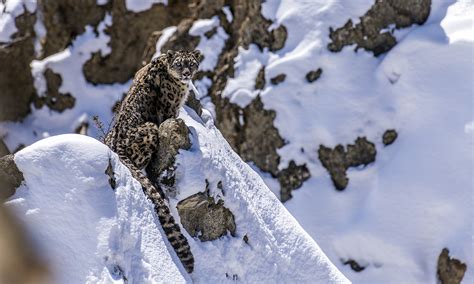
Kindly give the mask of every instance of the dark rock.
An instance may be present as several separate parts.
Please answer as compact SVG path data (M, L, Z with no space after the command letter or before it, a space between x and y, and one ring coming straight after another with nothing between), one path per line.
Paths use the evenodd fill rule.
M196 93L195 95L194 91L190 90L186 104L188 106L191 108L200 116L202 115L202 105L200 101L196 97Z
M292 198L292 191L301 187L304 181L308 180L311 176L310 172L305 165L298 165L293 161L291 161L288 167L278 173L278 178L280 185L280 193L281 197L280 198L283 203L291 198Z
M14 161L14 157L13 153L0 158L0 200L4 200L10 197L15 193L16 189L20 186L24 179L22 172L18 169Z
M152 51L146 53L150 58L143 58L147 40L154 31L158 31L170 26L175 26L179 24L181 20L190 17L191 13L189 9L187 1L170 1L168 5L156 4L146 11L135 13L126 9L125 0L114 0L110 6L110 12L113 18L113 22L112 26L107 28L106 32L111 38L109 45L111 48L111 53L103 57L100 53L94 53L91 59L83 65L83 71L87 80L95 84L101 84L124 83L131 79L136 71L140 69L143 61L147 62L151 59Z
M320 145L318 152L321 163L328 171L337 190L344 190L347 186L349 180L346 175L346 170L350 167L356 167L362 165L367 165L375 161L376 153L376 149L374 144L370 142L364 137L362 138L358 137L356 140L354 145L347 145L347 151L345 150L343 145L338 145L333 149Z
M316 69L318 70L313 70L309 72L306 74L306 78L309 83L311 83L319 79L322 73L322 69L320 68Z
M366 267L359 265L356 261L352 259L348 259L347 261L343 261L343 264L346 265L350 265L351 269L357 272L359 272L363 271Z
M181 223L188 233L193 237L197 237L202 241L211 241L219 238L227 234L228 230L232 236L235 236L236 228L234 216L230 210L225 207L222 199L217 202L205 192L200 192L180 201L177 206L177 209L180 216Z
M75 129L75 133L83 135L87 135L87 134L89 127L89 123L87 121L80 123Z
M3 139L0 139L0 158L8 154L10 154L10 153L5 143L4 143Z
M108 165L105 171L105 174L109 177L108 180L109 183L112 189L115 190L116 188L116 179L114 173L112 164L110 159L109 157Z
M208 39L212 38L217 32L217 27L215 27L210 30L204 33L205 37Z
M467 268L467 265L459 260L449 256L449 250L446 248L444 248L441 253L438 259L437 274L439 281L443 284L460 284L463 278Z
M383 135L383 144L387 146L391 144L396 140L398 136L397 132L393 129L389 129L391 130L386 130L384 134Z
M279 27L271 31L272 39L271 43L270 44L270 51L275 51L279 50L284 47L287 37L287 30L285 26L281 25Z
M284 74L280 74L270 79L271 83L274 85L280 84L282 82L286 79L286 75Z
M372 51L375 56L385 53L393 47L396 43L396 39L393 35L393 31L389 31L381 32L387 29L391 25L395 25L395 29L405 28L415 24L423 24L428 17L430 12L431 0L376 0L374 5L360 18L360 22L354 26L352 20L348 20L344 26L335 30L330 27L330 35L331 41L328 45L329 51L338 52L345 46L355 44L357 45L356 49L363 48L368 51Z
M34 101L35 108L42 108L45 104L52 110L59 112L63 112L64 110L73 108L75 104L75 99L72 95L68 93L64 94L59 92L59 89L62 83L62 79L60 75L55 73L51 69L47 69L44 73L45 78L47 85L47 92L41 96L36 97Z
M85 27L89 25L96 28L100 22L104 19L106 11L110 9L110 5L102 6L97 5L97 0L83 0L79 1L73 0L42 0L38 2L39 8L43 14L42 19L47 34L45 38L41 41L42 45L42 53L40 57L43 58L56 53L64 49L79 35L85 32Z
M189 131L183 120L179 118L176 119L172 118L163 122L159 127L159 145L157 151L150 162L146 169L148 175L153 182L165 183L165 186L172 187L174 186L174 169L175 158L179 151L179 149L183 149L188 150L191 146L191 142L189 136Z
M36 95L33 78L31 72L30 64L34 57L34 42L35 38L34 25L36 17L33 13L26 12L15 19L15 24L18 30L12 37L12 42L5 44L0 43L0 88L1 92L0 99L0 121L20 121L30 113L30 105Z
M266 67L262 66L257 75L255 85L255 89L262 90L264 89L265 85L265 68Z

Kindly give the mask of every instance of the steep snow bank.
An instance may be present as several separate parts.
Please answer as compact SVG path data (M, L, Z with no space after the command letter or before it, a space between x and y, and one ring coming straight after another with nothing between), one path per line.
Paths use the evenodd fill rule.
M154 214L152 205L144 196L138 182L132 179L129 172L109 149L94 139L76 135L63 135L44 139L20 151L14 159L25 176L25 183L7 203L25 223L34 240L53 268L58 283L108 282L115 281L157 282L164 281L175 283L193 280L197 282L219 282L236 279L246 282L331 282L338 283L348 281L327 258L314 241L300 226L268 189L258 175L236 155L215 127L210 115L205 110L203 122L192 110L188 109L180 114L191 129L193 145L190 151L183 152L178 156L177 185L178 197L170 199L171 210L178 221L179 217L175 207L178 201L194 193L206 190L205 179L210 182L212 195L221 198L234 215L237 228L234 238L229 235L210 242L202 242L187 235L196 261L194 274L188 276L163 237L160 224ZM112 191L105 173L110 158L118 187ZM225 196L213 186L221 180ZM242 240L245 235L248 239L248 244Z
M34 241L51 266L57 283L113 282L125 278L132 282L154 281L186 282L184 274L178 269L163 240L160 223L155 216L153 206L144 196L138 182L132 179L128 169L116 161L117 157L105 146L94 139L78 135L62 135L42 140L24 149L15 156L15 161L25 178L25 183L7 203L25 223L27 229ZM117 187L114 192L108 182L108 178L105 172L110 158L117 176Z

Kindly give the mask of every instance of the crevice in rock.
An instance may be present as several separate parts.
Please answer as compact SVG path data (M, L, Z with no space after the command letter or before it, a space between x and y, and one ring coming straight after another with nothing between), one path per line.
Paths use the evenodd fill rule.
M373 6L368 10L364 16L360 17L360 22L354 25L352 20L348 20L344 26L337 29L330 28L330 36L331 41L328 45L328 49L333 52L341 51L344 46L356 44L356 51L360 48L370 51L376 56L385 53L395 46L397 42L394 36L394 29L399 29L409 27L414 24L422 25L427 19L430 13L431 0L376 0Z
M319 159L324 167L327 169L337 190L343 191L347 186L349 181L347 177L346 172L349 167L356 167L361 165L365 166L375 161L376 155L376 151L375 144L369 141L364 137L358 137L353 145L347 145L347 151L341 143L333 149L321 145L318 151Z

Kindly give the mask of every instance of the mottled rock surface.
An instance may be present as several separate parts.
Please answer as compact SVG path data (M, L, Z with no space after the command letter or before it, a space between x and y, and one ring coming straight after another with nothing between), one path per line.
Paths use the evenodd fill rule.
M384 135L383 133L382 141L385 146L391 145L396 140L398 136L397 132L393 129L391 129L386 131L385 131Z
M220 238L230 232L232 236L235 236L236 227L233 213L224 206L224 200L218 200L217 202L205 192L200 192L189 197L179 202L177 206L178 212L180 216L181 223L188 233L193 237L197 237L202 241L211 241Z
M0 121L20 121L30 113L30 105L35 97L36 93L33 83L33 79L30 67L30 63L34 58L34 46L35 34L33 26L36 20L36 15L25 11L26 12L15 19L15 24L18 30L12 37L12 42L5 44L0 44L0 88L1 92L0 99Z
M306 78L309 83L311 83L319 79L323 71L321 68L316 69L318 70L313 70L309 72L306 74Z
M175 183L174 177L175 165L175 158L180 149L189 149L191 146L191 142L189 136L189 130L182 119L175 119L171 118L163 122L159 127L159 144L157 152L153 155L152 159L146 169L148 175L151 181L157 184L163 185L166 187L173 188Z
M301 187L304 181L308 180L311 176L309 171L305 165L298 165L293 161L291 161L288 167L278 173L278 179L281 187L280 192L280 199L283 203L288 200L292 197L292 191Z
M446 248L444 248L441 253L438 260L437 274L439 281L443 284L457 284L461 283L467 268L467 265L459 260L449 256L449 250Z
M276 76L270 79L270 80L273 85L277 85L281 83L286 79L286 75L284 74L280 74Z
M399 29L408 27L414 24L423 24L427 19L430 13L431 4L431 0L376 0L373 6L360 18L360 22L354 25L352 20L348 20L344 26L337 29L330 28L330 35L331 41L328 45L329 50L335 52L341 51L344 46L356 44L356 51L360 48L370 51L376 56L386 52L396 45L396 39L393 34L393 29Z
M46 93L36 97L34 101L35 108L41 108L46 105L52 110L59 112L63 112L64 110L73 108L75 104L76 99L69 93L60 93L59 89L62 83L62 79L60 75L55 73L51 69L47 69L44 73L45 78L47 87Z
M8 198L14 194L16 190L21 184L24 179L23 175L16 165L14 161L14 154L10 154L0 158L0 200L4 200Z
M375 145L364 137L358 137L353 145L351 144L347 145L347 151L341 143L333 149L320 145L318 152L321 163L327 170L331 176L331 178L337 190L343 190L347 187L349 180L346 174L346 170L350 167L356 167L361 165L365 166L375 161L376 153Z

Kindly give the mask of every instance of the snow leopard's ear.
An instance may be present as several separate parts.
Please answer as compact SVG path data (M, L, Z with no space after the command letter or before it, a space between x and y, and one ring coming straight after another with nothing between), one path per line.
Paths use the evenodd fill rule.
M166 54L168 59L171 60L172 60L176 53L176 52L172 50L168 50Z
M203 60L203 56L200 50L194 50L192 53L195 58L198 62L201 62Z

